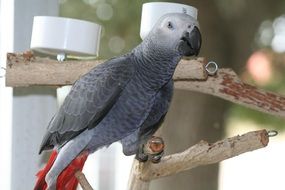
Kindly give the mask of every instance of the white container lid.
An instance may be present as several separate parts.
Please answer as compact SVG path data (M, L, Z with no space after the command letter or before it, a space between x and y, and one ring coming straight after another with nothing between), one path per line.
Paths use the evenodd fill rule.
M59 17L43 16L34 16L32 35L30 48L34 50L42 53L54 55L60 54L64 53L76 56L98 56L99 46L100 42L101 26L97 24L91 22L80 20L68 18Z
M191 6L177 3L154 2L153 2L149 3L145 3L144 5L143 3L141 20L140 35L143 40L146 37L160 17L166 14L171 13L184 13L189 15L196 19L197 19L198 11L196 8Z

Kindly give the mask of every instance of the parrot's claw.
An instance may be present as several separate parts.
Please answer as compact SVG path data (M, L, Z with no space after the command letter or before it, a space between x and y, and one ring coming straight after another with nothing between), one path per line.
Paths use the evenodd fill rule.
M163 139L160 137L154 136L148 141L147 146L147 147L150 153L151 159L150 159L152 163L156 163L160 162L161 159L164 153L164 149L165 145Z
M148 153L147 155L144 151L144 146L146 145L142 144L139 146L139 147L138 151L135 157L139 162L146 162L148 159Z
M148 155L143 153L139 153L135 155L137 156L135 158L140 162L146 162L148 159Z
M159 153L154 155L151 155L151 162L154 163L159 163L164 153L164 151L163 151Z
M140 145L137 153L135 158L139 161L142 162L146 162L149 158L152 163L159 163L164 153L164 142L162 138L160 137L153 136L151 139L150 138L146 144L142 144Z

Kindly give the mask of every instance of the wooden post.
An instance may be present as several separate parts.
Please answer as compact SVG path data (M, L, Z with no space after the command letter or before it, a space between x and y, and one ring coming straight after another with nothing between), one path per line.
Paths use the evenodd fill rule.
M36 177L35 174L41 168L47 154L39 156L37 151L43 136L46 130L46 127L50 119L57 110L56 89L41 87L34 87L30 88L13 88L12 129L12 159L11 188L12 190L21 189L33 189ZM14 30L13 51L16 52L23 51L29 48L30 46L33 22L33 17L38 15L57 16L59 9L59 0L13 0L14 11L13 22Z

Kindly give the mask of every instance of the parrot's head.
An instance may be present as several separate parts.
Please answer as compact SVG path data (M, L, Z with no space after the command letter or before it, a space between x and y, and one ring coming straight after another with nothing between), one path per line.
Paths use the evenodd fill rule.
M198 56L201 46L202 39L201 38L201 34L199 30L199 24L197 20L191 16L187 14L183 13L169 13L160 18L150 33L151 38L156 42L156 48L166 49L168 52L172 51L177 54L177 53L182 56L194 56L192 55Z

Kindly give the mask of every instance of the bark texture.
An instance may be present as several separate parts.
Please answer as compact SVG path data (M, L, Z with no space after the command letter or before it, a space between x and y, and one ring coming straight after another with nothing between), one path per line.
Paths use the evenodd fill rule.
M267 146L269 139L268 134L266 130L261 130L259 131L255 131L222 140L215 142L217 143L210 144L205 141L201 141L197 144L193 146L182 152L166 156L162 158L161 162L155 164L150 162L143 163L136 160L134 160L131 175L129 181L129 190L145 190L149 189L149 185L151 180L157 179L162 177L176 174L182 171L189 170L198 166L211 164L220 162L221 161L232 157L237 156L243 153L255 150Z

